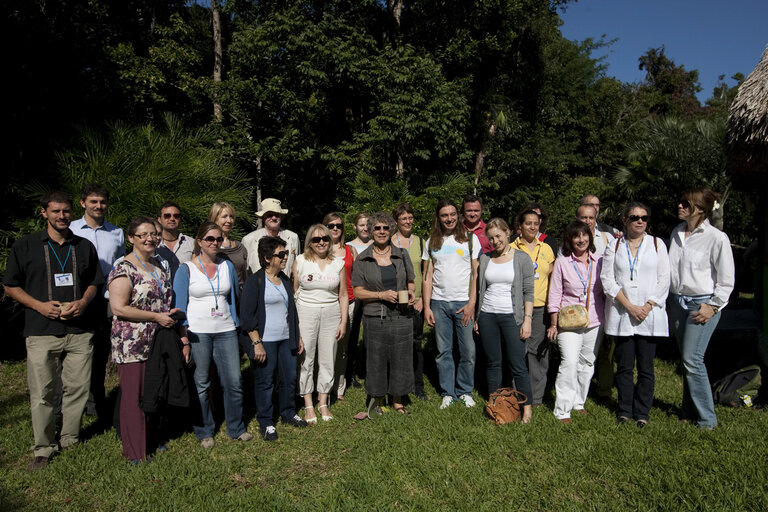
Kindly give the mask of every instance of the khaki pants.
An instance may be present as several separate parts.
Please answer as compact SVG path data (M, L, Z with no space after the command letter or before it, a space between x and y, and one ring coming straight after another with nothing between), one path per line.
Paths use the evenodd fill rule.
M84 333L59 336L31 336L26 339L28 384L30 396L31 417L35 442L34 449L34 456L51 457L58 448L55 437L54 398L56 383L60 375L63 386L62 407L62 424L60 442L62 448L69 447L78 441L81 419L88 397L90 384L93 347L92 342L93 333Z
M304 352L299 358L301 362L299 381L299 394L303 395L312 393L316 389L318 393L331 393L334 377L334 365L336 356L337 342L335 337L340 321L340 307L338 302L328 306L312 307L297 305L301 335L304 343ZM317 385L315 388L314 369L316 361L318 366Z

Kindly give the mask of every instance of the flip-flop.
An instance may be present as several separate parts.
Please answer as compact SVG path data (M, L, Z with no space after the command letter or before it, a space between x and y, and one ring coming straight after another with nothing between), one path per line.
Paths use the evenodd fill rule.
M406 415L410 414L408 410L403 406L402 405L399 407L394 407L394 411L401 414Z

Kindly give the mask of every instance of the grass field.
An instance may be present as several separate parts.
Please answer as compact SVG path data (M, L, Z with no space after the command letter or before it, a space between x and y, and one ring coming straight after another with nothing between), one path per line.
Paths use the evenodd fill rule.
M672 363L657 360L656 400L647 429L615 424L613 404L586 403L590 415L575 417L572 425L562 426L551 413L551 402L535 409L533 423L496 426L483 417L481 404L470 410L457 403L444 411L438 410L439 399L430 387L431 401L411 404L408 417L389 412L376 421L355 421L351 416L363 408L364 391L352 389L344 402L332 406L337 420L301 430L278 425L279 441L267 444L258 437L249 443L231 442L220 429L213 450L203 450L190 432L168 443L168 451L157 455L152 463L132 467L122 459L120 443L112 430L89 436L85 442L56 457L46 469L32 473L26 471L32 439L24 362L0 363L0 509L33 511L84 510L114 511L161 510L536 510L768 510L768 412L751 409L717 408L720 426L712 432L679 423L676 415L683 384ZM257 423L248 410L249 431L257 433Z

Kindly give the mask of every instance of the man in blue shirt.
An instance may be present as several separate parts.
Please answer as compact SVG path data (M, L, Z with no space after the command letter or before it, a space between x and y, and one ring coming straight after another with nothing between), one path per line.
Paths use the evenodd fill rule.
M83 217L71 223L70 228L74 234L90 241L96 249L105 283L115 261L125 255L125 246L123 230L105 220L109 202L109 192L105 187L92 182L81 189L80 204L84 211ZM98 293L91 306L99 321L94 326L93 344L94 348L90 392L86 409L88 415L97 415L102 423L107 423L111 418L106 402L104 385L106 368L111 348L110 336L111 324L111 314L108 309L106 285Z

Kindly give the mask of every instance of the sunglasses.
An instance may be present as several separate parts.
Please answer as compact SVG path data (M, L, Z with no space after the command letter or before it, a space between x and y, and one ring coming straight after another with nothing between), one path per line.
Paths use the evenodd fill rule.
M164 219L169 219L173 218L176 219L180 219L181 215L180 213L164 213L163 216Z
M287 250L283 250L272 255L272 258L277 258L282 259L287 257L289 253L289 251Z
M373 229L375 231L390 231L390 226L388 225L376 225L378 226L374 226Z
M215 243L219 243L219 244L223 243L224 239L222 236L219 237L208 236L202 239L202 240L210 244Z
M339 230L343 229L343 223L332 223L327 225L328 229L339 229Z
M649 216L647 215L640 216L636 215L631 215L627 218L632 222L636 222L639 220L645 223L646 222L648 221Z
M326 242L326 243L330 242L330 237L326 236L322 236L320 237L312 237L310 240L311 243L317 244L321 242Z
M681 199L679 202L679 203L684 209L688 209L691 206L689 201L685 199Z

